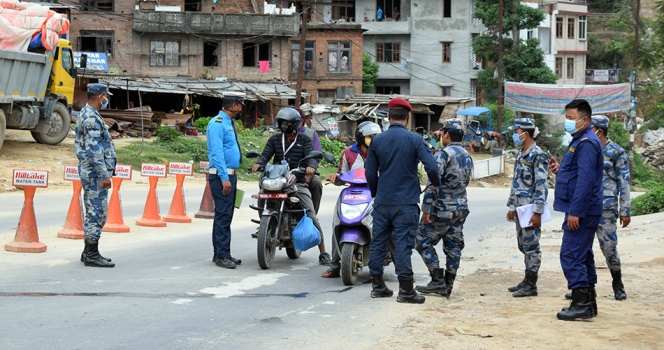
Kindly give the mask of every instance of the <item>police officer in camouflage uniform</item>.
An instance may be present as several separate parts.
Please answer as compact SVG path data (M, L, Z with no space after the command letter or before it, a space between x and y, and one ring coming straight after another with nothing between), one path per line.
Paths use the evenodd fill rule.
M506 216L508 221L512 221L516 223L517 238L519 250L524 254L525 272L524 279L517 285L507 289L512 292L514 297L537 296L537 287L538 273L541 263L540 239L541 235L541 215L545 209L548 192L547 178L549 163L548 155L536 144L533 138L536 131L535 122L533 118L521 118L516 120L511 128L514 132L513 140L518 150L514 166L514 173L511 191L507 204L509 210ZM532 216L529 227L521 227L516 212L516 207L530 204L534 204Z
M460 143L464 134L461 121L457 119L451 119L446 121L442 129L441 142L446 146L433 154L438 164L441 185L437 187L428 187L425 192L422 204L422 216L416 237L416 248L430 272L431 280L428 285L415 287L418 292L437 294L448 298L451 293L464 246L463 226L469 213L466 188L471 178L473 169L473 162L471 156ZM443 251L446 257L446 268L439 268L439 260L435 247L442 238L443 242Z
M104 122L98 111L108 106L109 100L111 94L105 84L87 84L88 102L80 112L76 122L75 141L75 149L79 162L78 170L83 188L86 213L84 222L85 244L81 259L85 266L102 267L115 267L114 263L99 254L98 245L102 229L106 222L108 211L108 191L111 187L111 180L116 164L116 155L112 139L108 131L108 127Z

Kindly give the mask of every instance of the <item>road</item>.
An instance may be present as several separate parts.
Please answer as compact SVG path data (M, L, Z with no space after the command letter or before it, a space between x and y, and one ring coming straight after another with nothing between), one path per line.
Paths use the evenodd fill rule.
M141 217L148 186L123 188L122 196L125 221L131 228L131 233L103 233L100 251L118 264L114 269L85 268L78 260L83 245L82 241L57 238L57 232L62 226L71 197L71 190L37 190L35 208L41 241L49 246L47 252L39 254L22 254L0 250L0 349L76 349L85 348L118 349L132 348L189 349L282 349L286 346L305 349L366 348L384 338L409 318L409 311L427 307L395 303L395 298L371 300L370 284L359 283L351 288L343 285L339 279L322 279L319 275L327 268L318 264L316 248L303 253L299 260L289 260L284 251L278 251L272 270L260 270L256 258L256 240L250 237L256 225L249 221L256 213L248 208L255 185L243 184L245 199L233 222L232 253L244 263L236 270L219 269L211 261L211 220L196 219L190 224L170 224L165 228L137 227L134 221ZM507 190L470 188L469 192L470 216L465 226L466 248L463 255L472 256L485 248L475 243L485 231L497 225L507 225L505 219ZM14 238L23 192L0 194L0 243L5 244ZM332 213L340 188L326 185L320 217L322 227L330 228ZM198 208L203 190L201 183L191 185L185 184L185 196L191 217ZM167 214L173 187L159 188L161 215ZM413 263L417 281L428 281L428 272L415 252ZM391 288L398 290L394 269L391 265L386 270L386 280ZM370 278L366 268L359 280L365 281Z

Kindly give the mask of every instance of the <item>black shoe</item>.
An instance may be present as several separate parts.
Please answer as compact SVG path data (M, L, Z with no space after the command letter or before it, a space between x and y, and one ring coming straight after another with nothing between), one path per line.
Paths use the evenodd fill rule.
M242 261L241 259L237 259L232 257L229 259L234 262L237 265L241 265ZM224 260L213 256L212 261L212 262L216 264L218 260Z
M525 286L526 281L527 271L526 271L523 279L519 284L508 288L508 291L511 292L515 292L521 289Z
M83 262L85 266L98 267L104 267L111 268L115 266L115 264L111 262L106 260L99 254L98 247L98 242L96 243L86 243L87 250L82 254Z
M415 287L416 291L423 293L428 293L437 294L444 297L447 297L447 287L444 280L444 276L445 270L441 268L435 268L431 273L431 280L428 285L424 286L419 286Z
M371 298L378 298L393 297L393 290L388 289L383 279L382 275L380 276L372 276L372 287Z
M229 258L225 258L227 259L217 259L215 263L216 266L231 269L235 269L237 266L238 265Z
M536 284L538 279L538 273L528 272L526 276L526 282L524 287L513 293L513 297L518 297L537 296L538 294L537 288Z
M557 313L557 317L559 320L572 321L579 319L584 320L594 318L594 311L592 306L591 293L587 288L579 288L572 291L572 296L573 298L570 307L564 309Z
M455 281L456 273L452 273L448 271L445 271L445 282L447 289L447 298L449 298L453 289L454 281Z
M571 293L566 293L565 295L565 299L568 300L572 300L572 293L570 292Z
M593 315L596 316L598 315L597 305L596 298L596 289L593 287L589 287L588 290L590 292L591 302L591 306L593 311ZM566 299L571 300L572 300L572 293L567 293L565 296ZM570 307L565 307L561 310L566 312L569 308Z
M611 270L611 274L613 279L612 284L615 299L621 301L626 299L627 297L621 277L621 270L619 270L615 271Z
M319 258L319 263L322 265L330 266L332 262L331 256L326 252L322 252L324 253L320 253Z
M85 243L84 251L82 253L80 259L81 262L84 262L84 257L87 252L88 252L89 248L89 244L87 243ZM109 262L112 262L112 259L105 257L100 254L101 258Z
M399 292L397 298L397 302L406 303L421 304L425 302L425 297L417 294L417 293L413 287L413 280L411 279L409 280L399 280Z

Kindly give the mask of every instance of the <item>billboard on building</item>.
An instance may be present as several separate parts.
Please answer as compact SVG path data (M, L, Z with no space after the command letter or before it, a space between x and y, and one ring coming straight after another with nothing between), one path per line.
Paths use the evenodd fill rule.
M599 70L587 69L585 76L585 83L617 83L619 80L619 70L615 69L611 69Z
M536 84L505 82L505 108L517 111L540 114L563 114L565 105L575 99L584 99L588 101L594 113L607 113L630 109L630 89L629 84L591 85L562 85Z

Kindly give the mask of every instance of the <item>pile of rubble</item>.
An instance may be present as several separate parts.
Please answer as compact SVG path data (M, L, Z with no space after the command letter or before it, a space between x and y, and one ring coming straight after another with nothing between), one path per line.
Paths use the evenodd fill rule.
M104 109L100 111L105 123L109 126L109 131L113 138L129 136L134 137L141 137L149 138L155 134L165 115L163 112L153 112L149 106L143 106L145 107L122 110Z
M660 128L657 130L651 130L645 133L643 137L643 141L646 146L645 148L637 149L637 151L642 157L644 164L648 164L654 167L660 171L664 171L664 128Z

